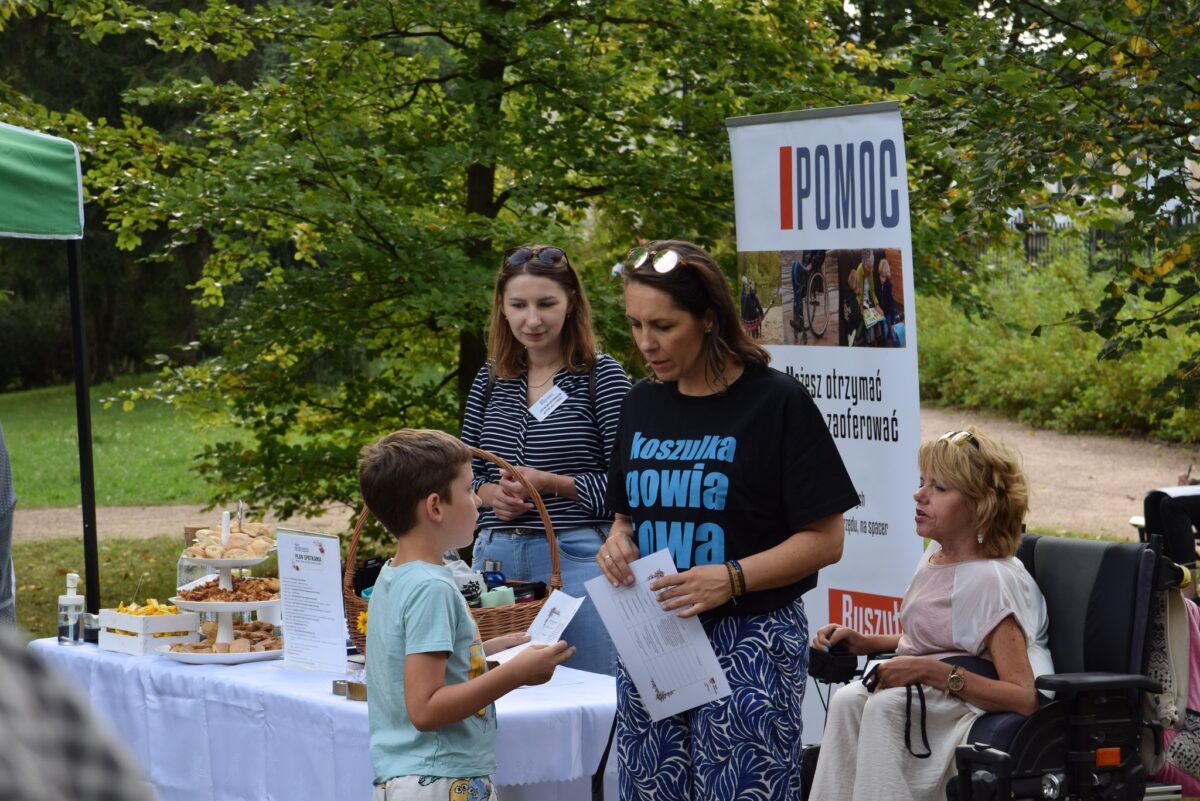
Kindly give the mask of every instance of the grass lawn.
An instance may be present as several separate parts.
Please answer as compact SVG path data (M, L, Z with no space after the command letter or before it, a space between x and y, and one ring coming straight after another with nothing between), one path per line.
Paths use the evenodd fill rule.
M199 428L189 419L158 401L139 401L132 412L123 411L118 403L104 410L98 399L114 396L118 390L151 380L144 375L95 386L90 391L96 500L100 506L206 503L210 499L208 490L191 470L193 458L205 445L232 437L234 429ZM70 385L0 395L0 417L12 462L14 482L22 508L73 506L81 504L74 388Z
M13 544L13 557L17 580L17 622L19 627L34 637L54 636L56 629L57 597L65 592L65 576L69 571L81 574L79 592L83 595L83 549L80 539L57 539ZM176 563L181 550L181 537L159 537L150 539L102 539L98 545L102 608L114 607L120 602L143 601L150 596L164 602L175 593Z

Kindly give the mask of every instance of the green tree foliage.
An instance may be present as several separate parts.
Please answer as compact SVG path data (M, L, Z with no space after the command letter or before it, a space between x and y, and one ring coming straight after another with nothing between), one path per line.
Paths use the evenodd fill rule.
M602 310L617 311L609 268L636 236L686 236L728 249L733 214L725 117L875 99L878 91L858 89L853 73L872 66L870 52L842 47L826 24L824 0L774 4L728 0L540 0L365 0L323 4L294 1L244 7L214 0L178 11L121 0L46 1L43 11L71 23L87 43L134 36L167 53L194 53L230 66L227 78L191 77L147 83L127 92L119 117L107 123L12 102L10 111L83 141L89 154L87 179L122 247L137 248L163 230L160 259L199 246L207 253L197 285L205 304L224 307L227 319L207 333L220 355L192 367L168 365L156 393L232 415L247 436L206 451L200 467L219 484L221 498L241 497L289 513L356 496L354 460L361 445L402 424L458 430L460 396L484 358L483 331L500 250L523 241L555 241L569 246ZM146 121L162 108L193 110L194 117L183 131L163 131ZM252 75L236 66L254 62Z
M101 380L123 372L142 370L149 355L195 338L198 327L213 314L198 315L186 286L200 276L198 253L180 252L171 264L146 266L116 248L116 234L105 229L104 210L92 203L86 209L82 270L88 358L93 380ZM27 4L0 5L8 13L0 15L0 107L28 108L31 103L54 109L74 109L103 125L107 115L120 108L122 91L157 74L204 74L199 59L161 53L132 38L111 41L103 50L81 42L68 24L51 16L11 15L18 8L29 8ZM0 390L69 382L72 370L66 255L61 244L0 240L0 296L9 296L10 303L0 315L0 342L4 342L5 358L0 360ZM160 129L171 129L187 111L163 108L150 122ZM30 121L19 111L17 117L4 114L5 122Z
M1200 250L1197 119L1200 115L1200 38L1197 34L1200 6L1195 0L1096 2L1089 0L1004 0L977 10L975 4L961 3L944 24L924 26L915 32L909 73L896 87L909 97L907 116L912 170L915 252L928 254L925 285L955 292L965 305L984 301L984 282L975 258L985 244L1008 237L1005 209L1023 209L1030 224L1048 228L1053 214L1069 216L1081 230L1097 230L1099 250L1092 267L1105 277L1102 293L1064 318L1104 339L1097 351L1102 358L1121 358L1139 351L1149 338L1166 338L1171 331L1200 332L1195 253ZM1197 353L1193 351L1157 383L1156 391L1194 405L1200 386Z

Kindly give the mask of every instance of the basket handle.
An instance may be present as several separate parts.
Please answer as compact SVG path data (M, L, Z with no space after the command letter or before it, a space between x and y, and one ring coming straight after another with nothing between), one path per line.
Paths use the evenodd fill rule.
M370 515L370 510L364 505L359 515L348 546L342 582L344 593L353 594L353 584L354 574L357 568L356 563L357 548L361 534Z
M508 462L502 458L482 449L470 447L472 455L491 461L509 472L519 481L529 494L542 521L550 547L551 572L549 589L562 589L562 582L559 555L551 518L540 494L526 478ZM370 510L364 505L359 515L348 547L342 583L347 590L352 590L358 544L361 534L370 515Z
M551 563L551 572L549 588L562 590L562 584L559 555L551 518L540 494L522 473L501 457L479 448L469 447L470 452L474 455L494 463L514 476L522 485L528 493L535 506L543 524L549 544Z

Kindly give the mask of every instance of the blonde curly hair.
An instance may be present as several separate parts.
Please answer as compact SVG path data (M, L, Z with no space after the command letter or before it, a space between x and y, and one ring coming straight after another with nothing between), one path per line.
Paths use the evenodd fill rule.
M963 430L948 432L937 439L926 442L919 449L918 460L921 473L935 475L963 493L974 505L976 530L983 535L982 549L989 558L1014 556L1019 545L1023 521L1028 508L1028 488L1017 451L972 425Z

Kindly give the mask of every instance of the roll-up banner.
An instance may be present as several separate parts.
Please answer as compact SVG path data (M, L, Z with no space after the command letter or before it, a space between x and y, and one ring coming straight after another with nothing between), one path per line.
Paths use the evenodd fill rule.
M920 437L916 321L905 151L898 103L879 103L727 119L734 176L741 316L749 332L772 354L772 364L804 385L820 409L858 491L861 504L845 513L845 548L841 562L821 571L818 588L804 596L811 631L828 622L851 626L865 633L899 633L899 603L922 552L923 540L915 534L913 493L919 480L916 459ZM810 682L805 702L804 742L819 742L825 714Z

